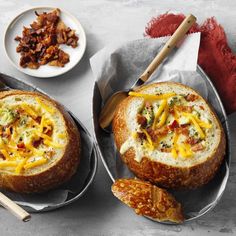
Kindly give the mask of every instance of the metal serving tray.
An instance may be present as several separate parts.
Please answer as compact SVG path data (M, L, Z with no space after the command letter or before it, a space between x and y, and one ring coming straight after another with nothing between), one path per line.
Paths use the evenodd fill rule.
M198 65L197 69L197 73L205 80L208 91L208 100L211 105L213 105L214 109L218 116L223 126L226 135L227 145L225 158L218 172L212 181L211 181L206 185L195 190L175 191L171 191L176 198L179 199L183 207L186 220L184 221L190 221L198 218L205 214L215 207L219 201L224 191L229 175L229 169L231 154L230 149L230 138L229 127L227 117L223 106L219 96L215 88L210 80L203 70ZM98 87L97 82L95 82L93 94L93 116L94 134L95 136L97 149L104 165L109 175L113 182L118 178L124 178L133 176L131 172L127 177L126 172L120 170L126 168L122 162L117 157L117 151L114 144L112 135L105 132L98 126L98 116L100 112L102 104L102 99ZM169 222L163 222L161 223L172 224ZM113 159L111 154L111 153L113 154Z
M91 153L90 158L83 158L83 144L82 147L82 152L80 164L76 173L71 179L71 180L57 188L60 189L69 189L67 197L65 201L60 203L50 205L42 209L38 210L28 206L23 205L21 206L30 212L40 212L53 210L62 207L71 203L75 201L81 197L87 190L93 181L96 173L98 161L98 156L93 139L89 132L75 115L66 108L65 108L69 113L74 120L81 134L83 131L83 135L81 135L82 143L86 140L90 142L91 148ZM4 83L4 84L12 89L16 89L20 90L40 92L50 97L50 96L38 88L7 75L0 73L0 81ZM14 200L14 196L21 194L19 194L8 192L4 190L4 193L8 195L10 194L12 200ZM50 192L51 191L44 193L40 194L40 202L45 196L45 200ZM75 178L80 180L75 182ZM2 90L0 87L0 91ZM30 196L34 197L33 195ZM21 205L20 203L17 204Z

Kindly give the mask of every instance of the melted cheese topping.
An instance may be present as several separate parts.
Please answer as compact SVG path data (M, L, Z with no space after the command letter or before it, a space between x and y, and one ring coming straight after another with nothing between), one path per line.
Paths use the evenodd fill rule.
M138 97L130 102L126 115L128 128L131 134L127 141L123 143L120 149L120 153L123 154L131 148L135 149L135 160L140 162L144 156L157 161L177 166L190 166L203 161L213 152L220 142L220 128L205 101L193 90L176 85L172 85L160 84L157 88L152 87L146 88L141 93L131 92L128 95ZM152 119L146 115L145 106L154 113ZM144 117L144 122L146 118L146 123L138 122L137 115Z
M22 174L26 175L31 173L37 169L37 171L43 171L43 169L56 162L63 152L68 141L68 136L65 125L64 119L58 110L48 101L42 98L25 95L14 95L2 99L0 105L0 171L9 172L12 174Z

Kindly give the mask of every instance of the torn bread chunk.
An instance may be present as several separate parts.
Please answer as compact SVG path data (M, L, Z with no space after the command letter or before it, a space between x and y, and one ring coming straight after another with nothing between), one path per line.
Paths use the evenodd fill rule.
M137 179L118 179L112 186L112 191L115 196L124 203L135 210L136 214L145 216L150 218L156 221L162 222L163 221L169 221L177 223L181 223L185 220L182 211L181 204L177 202L173 196L165 190L154 185L148 182Z

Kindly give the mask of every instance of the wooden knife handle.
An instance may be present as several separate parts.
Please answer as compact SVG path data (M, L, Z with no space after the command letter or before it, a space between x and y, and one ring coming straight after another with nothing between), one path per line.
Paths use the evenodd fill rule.
M177 44L178 42L182 40L187 32L196 21L196 17L192 15L188 15L190 16L187 16L174 33L161 50L153 60L144 72L140 77L140 79L144 82L146 82L151 75L162 62L168 55L171 51Z
M30 220L31 218L30 214L27 212L22 208L6 196L2 193L0 191L0 204L9 211L21 220L25 222Z

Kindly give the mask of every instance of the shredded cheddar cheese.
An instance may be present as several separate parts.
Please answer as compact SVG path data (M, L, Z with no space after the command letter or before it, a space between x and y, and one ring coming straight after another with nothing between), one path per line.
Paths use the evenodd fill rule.
M15 174L19 174L23 171L22 170L24 167L28 159L29 158L24 158L17 166L15 170Z
M183 146L184 146L187 157L191 157L193 154L192 149L191 151L191 146L188 144L184 143Z
M11 133L10 128L12 127L7 127L5 133L6 131L6 133L8 136L12 134Z
M171 153L174 158L177 158L178 156L177 152L175 148L172 148Z
M55 110L44 103L43 102L40 98L37 97L36 100L42 108L46 110L48 112L52 114L56 113L55 112Z
M15 161L4 161L0 162L0 168L11 167L16 167L17 166L17 162Z
M40 166L46 163L47 161L47 159L46 158L42 158L42 159L32 162L26 163L24 167L24 169L30 169L35 167Z
M131 134L134 139L138 138L137 137L137 132L132 132L132 134Z
M25 103L22 103L21 106L27 113L35 119L36 117L37 119L37 114L30 106Z
M28 149L32 151L33 154L41 156L44 154L44 151L36 149L35 147L34 149L34 146L30 144L25 144L25 145Z
M173 138L173 147L171 151L172 156L175 158L178 156L177 151L178 150L177 143L179 136L177 133L174 133Z
M210 123L207 123L201 120L196 116L191 114L198 123L200 127L209 129L213 127L212 126Z
M161 103L155 115L154 120L152 127L155 128L157 122L161 114L167 105L167 101L165 98Z
M9 160L10 158L10 156L6 150L2 149L0 151L2 153L6 160Z
M208 123L204 122L200 122L198 123L200 127L209 129L212 128L212 125Z
M43 128L45 123L45 116L42 116L41 118L39 132L42 133L43 132Z
M130 91L129 94L129 96L141 97L141 98L153 100L159 100L166 99L172 97L176 95L175 93L171 93L158 95L146 94L134 92Z
M190 121L192 122L195 127L201 138L202 139L206 138L205 137L205 135L199 124L195 118L192 114L186 113L183 112L182 114L188 117L189 117Z
M17 128L13 129L12 139L15 140L16 140L19 134L16 129Z
M46 140L44 140L44 144L45 144L52 147L57 148L61 148L65 145L58 144L60 143L53 142Z
M193 116L190 116L190 120L194 125L199 134L202 139L206 138L205 137L205 135L202 129L201 129L199 125Z
M168 115L168 105L166 105L163 113L162 114L161 118L158 124L157 123L157 128L161 128L165 123Z
M151 149L153 150L154 148L154 146L151 138L147 131L145 129L141 129L144 134L146 135L148 143L149 143Z
M173 107L174 111L174 117L177 122L179 122L179 115L177 110L175 106Z
M179 145L179 148L178 148L181 156L183 157L187 157L187 154L183 145Z
M66 134L64 133L60 133L56 136L61 139L62 139L66 138Z
M49 158L56 154L59 150L55 150L65 147L65 145L67 134L63 129L56 127L55 120L53 119L56 109L44 104L43 100L36 97L34 102L27 103L27 99L17 100L17 103L13 103L4 108L4 116L0 116L0 168L3 170L11 171L16 174L20 174L27 170L43 164L47 162Z

